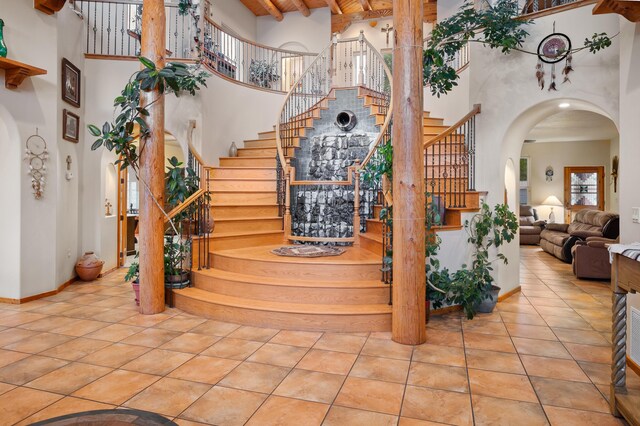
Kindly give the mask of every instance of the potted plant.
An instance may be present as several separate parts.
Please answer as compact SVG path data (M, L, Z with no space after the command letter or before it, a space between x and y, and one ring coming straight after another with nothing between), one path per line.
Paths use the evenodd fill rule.
M437 264L427 272L427 280L433 290L430 295L436 309L445 304L462 305L467 318L472 319L477 312L486 313L492 312L496 304L500 288L494 284L495 280L491 274L493 270L493 263L500 259L505 265L509 261L503 253L495 252L495 258L491 258L493 248L497 249L505 243L512 241L518 228L518 221L516 215L504 204L497 204L493 210L483 202L479 213L475 214L471 221L467 220L464 226L468 234L468 241L473 247L472 261L470 266L465 265L459 270L452 274L446 269L440 270Z
M138 306L140 301L139 278L139 265L138 261L134 261L130 266L125 277L125 281L130 281L135 295L135 301ZM138 258L138 252L136 251L135 257Z
M183 239L180 235L174 236L165 236L164 256L165 287L175 289L184 288L189 282L189 270L185 267L185 263L190 253L190 241Z

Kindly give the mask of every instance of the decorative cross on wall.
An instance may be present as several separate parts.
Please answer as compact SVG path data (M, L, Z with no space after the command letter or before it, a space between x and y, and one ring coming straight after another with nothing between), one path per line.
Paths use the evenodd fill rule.
M112 214L111 210L112 206L108 199L105 199L105 208L106 210L105 215L107 216L111 216Z
M381 28L381 32L386 33L386 45L389 46L389 34L392 30L393 32L393 27L392 27L387 23L385 28Z

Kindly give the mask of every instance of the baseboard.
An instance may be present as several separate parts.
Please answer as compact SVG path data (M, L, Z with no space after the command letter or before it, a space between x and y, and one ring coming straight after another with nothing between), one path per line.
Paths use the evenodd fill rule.
M119 269L119 267L117 266L110 269L105 272L101 272L98 276L98 278L102 278L106 276Z
M498 302L501 302L510 297L520 292L521 292L521 286L518 286L504 294L499 296L498 298Z
M59 286L57 289L42 293L34 295L19 299L7 298L0 298L0 303L15 304L21 304L26 303L46 297L51 296L57 294L62 291L67 287L77 281L78 277L76 276L67 281Z
M640 376L640 365L635 362L634 362L627 354L626 359L627 366L639 376Z

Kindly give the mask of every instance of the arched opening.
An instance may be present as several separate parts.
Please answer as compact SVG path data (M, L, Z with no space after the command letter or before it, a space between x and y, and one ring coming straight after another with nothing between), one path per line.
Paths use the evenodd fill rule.
M502 145L505 171L505 184L509 204L518 215L521 205L530 205L536 209L540 219L548 219L551 206L545 205L548 195L554 195L564 204L564 167L574 165L585 154L599 157L604 169L605 181L605 193L611 192L608 184L611 171L611 158L616 154L618 135L617 128L609 113L595 104L577 99L561 98L542 102L527 109L518 116L507 129ZM519 274L520 246L520 238L503 247L503 253L510 259L509 264L500 268L500 279L509 282L517 282ZM604 210L617 210L617 198L605 194ZM608 124L604 133L594 136L593 127L584 125L592 121L598 119L596 128L602 127L603 123ZM556 217L564 221L565 213L561 206L555 206ZM550 181L546 173L549 167L554 170ZM513 173L509 172L510 163L517 166ZM514 188L514 196L510 196L508 188ZM592 147L598 145L598 150Z
M0 211L0 233L3 237L3 243L0 247L0 257L3 261L3 265L0 269L0 298L17 299L21 297L20 291L21 239L20 229L21 215L21 189L22 181L25 177L22 171L21 155L23 148L15 121L9 112L4 106L0 104L0 153L0 178L3 183L2 188L3 207Z

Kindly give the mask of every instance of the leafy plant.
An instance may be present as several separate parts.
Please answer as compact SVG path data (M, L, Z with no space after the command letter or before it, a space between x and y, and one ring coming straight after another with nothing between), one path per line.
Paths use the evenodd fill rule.
M192 168L183 166L183 163L178 160L177 157L174 156L168 159L169 165L166 172L165 199L168 208L173 208L187 199L199 189L200 178Z
M132 263L128 269L127 273L124 277L125 281L138 281L139 277L139 262L135 261L136 262L132 262ZM136 252L136 254L136 259L138 256Z
M475 317L477 304L492 298L490 292L495 280L491 274L493 270L493 262L500 260L506 265L509 260L501 253L496 253L495 258L490 259L490 251L492 247L497 249L505 243L512 241L518 228L518 221L516 215L510 211L507 205L497 204L493 210L484 202L480 211L471 221L465 221L464 227L468 234L468 241L473 247L472 263L469 267L465 265L458 271L451 273L446 269L432 268L427 274L427 279L437 290L430 295L436 309L446 304L462 306L468 319Z
M164 273L165 277L179 275L185 270L184 265L186 259L187 259L190 252L191 242L190 240L183 240L179 235L175 237L171 236L165 236L164 253Z
M249 78L250 82L260 87L267 88L271 88L272 84L280 80L280 76L278 73L278 67L276 62L269 63L267 60L256 60L252 59L249 68Z

